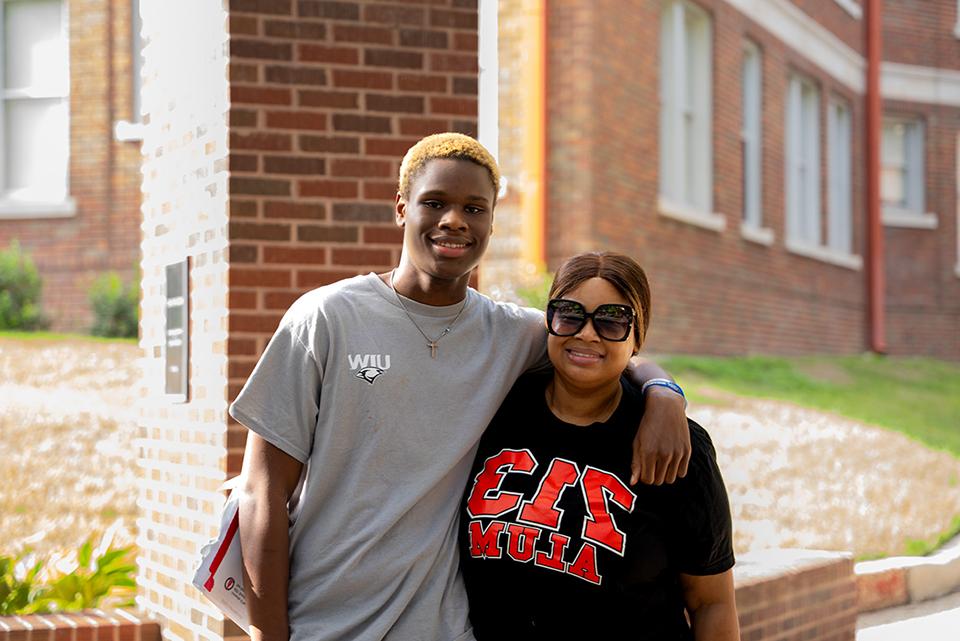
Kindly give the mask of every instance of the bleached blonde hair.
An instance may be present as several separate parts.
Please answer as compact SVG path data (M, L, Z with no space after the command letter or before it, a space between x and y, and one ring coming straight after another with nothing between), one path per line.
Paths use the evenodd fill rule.
M460 133L447 132L426 136L411 147L406 153L400 166L398 190L403 198L408 198L410 185L430 160L441 158L459 159L471 161L486 169L490 176L495 198L499 188L500 178L499 166L491 153L474 138Z

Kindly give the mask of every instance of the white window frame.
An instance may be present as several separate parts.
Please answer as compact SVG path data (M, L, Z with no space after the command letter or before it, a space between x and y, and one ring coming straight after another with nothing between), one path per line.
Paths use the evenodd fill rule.
M862 270L862 258L845 251L838 251L823 243L823 205L821 195L821 170L820 127L821 95L819 86L812 80L799 74L791 74L788 81L785 136L785 199L786 225L785 248L792 253L853 270Z
M822 207L820 200L820 89L813 81L798 75L791 75L788 85L786 141L786 237L789 242L811 246L822 245L821 221Z
M745 239L765 245L771 245L774 239L773 230L763 226L762 204L763 184L762 157L763 153L762 118L763 61L761 49L755 42L745 40L741 65L742 101L741 144L743 213L741 224L741 234Z
M855 0L835 0L836 3L842 8L852 17L858 20L862 18L863 12L861 5Z
M70 217L76 215L76 202L68 195L65 199L47 202L27 201L19 200L9 197L5 183L6 171L5 163L6 135L6 101L14 97L12 92L7 90L5 82L6 54L3 37L6 32L6 3L10 0L0 0L0 219L37 218L51 218ZM66 190L69 195L70 177L69 167L71 126L70 117L70 91L68 85L66 93L42 97L59 98L67 103L67 138L65 145L67 154L66 181ZM60 0L62 21L61 25L68 48L68 58L67 62L69 66L69 13L67 0Z
M661 215L716 231L723 231L726 223L725 217L712 212L712 23L710 15L702 8L686 0L665 0L662 4L660 31L660 116L659 211Z
M886 116L883 120L882 136L888 125L903 125L905 129L904 143L905 147L903 154L906 174L904 188L906 202L899 204L882 201L882 216L884 225L894 227L902 227L924 229L935 229L939 223L936 214L925 211L926 172L925 163L926 146L925 137L925 126L922 119L894 116ZM883 144L881 144L881 166L884 162L883 155Z
M117 121L114 125L114 137L118 142L133 141L142 141L144 133L144 127L142 115L142 80L143 66L142 53L145 44L142 37L142 14L140 6L144 0L130 0L130 18L131 36L130 43L131 65L131 111L129 119Z
M851 106L845 101L837 97L831 97L828 102L828 127L827 134L828 156L827 162L828 178L828 203L827 246L833 251L848 254L852 253L852 122Z

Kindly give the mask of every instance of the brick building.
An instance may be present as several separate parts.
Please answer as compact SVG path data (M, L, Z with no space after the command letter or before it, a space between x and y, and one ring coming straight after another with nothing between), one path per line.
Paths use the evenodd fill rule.
M140 0L3 0L0 5L0 110L0 245L5 249L14 238L33 258L43 278L43 307L55 330L87 331L93 321L87 295L91 282L100 272L117 271L128 281L134 279L139 256L140 228L140 148L138 86L139 64L133 52L139 49L136 5Z
M556 266L566 255L593 248L617 249L637 257L648 270L655 290L650 350L705 353L855 353L869 349L865 99L866 35L862 0L647 0L639 2L552 0L546 2L500 3L500 151L513 191L504 201L504 210L540 189L531 175L547 176L543 222L517 232L529 240L493 250L500 263L492 272L517 272L516 261ZM880 144L885 332L888 352L960 359L960 271L957 192L960 146L960 24L957 0L883 0L882 4L882 140ZM542 158L522 162L524 112L542 103L546 129ZM540 98L515 80L543 48L547 60ZM517 29L546 6L540 43L530 29Z

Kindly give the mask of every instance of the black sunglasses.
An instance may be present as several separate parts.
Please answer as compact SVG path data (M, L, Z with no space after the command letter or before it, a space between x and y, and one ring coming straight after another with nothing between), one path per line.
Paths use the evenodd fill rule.
M572 336L580 332L585 326L588 320L592 320L594 330L599 337L608 341L623 342L629 337L635 316L633 308L627 305L615 304L604 304L599 306L592 312L587 312L580 302L563 299L551 299L547 306L547 328L549 333L561 337Z

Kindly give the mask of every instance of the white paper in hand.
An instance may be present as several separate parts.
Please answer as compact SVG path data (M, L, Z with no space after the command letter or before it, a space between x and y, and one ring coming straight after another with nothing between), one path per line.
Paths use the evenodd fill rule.
M223 508L219 536L204 545L200 552L201 558L200 564L194 575L192 583L210 601L249 635L249 620L245 602L241 547L240 543L238 499L232 491Z

